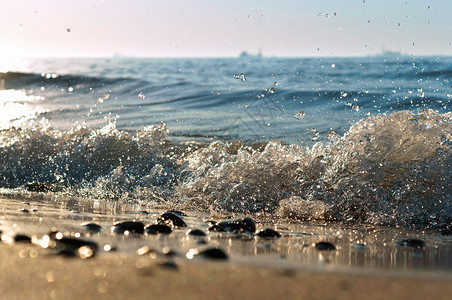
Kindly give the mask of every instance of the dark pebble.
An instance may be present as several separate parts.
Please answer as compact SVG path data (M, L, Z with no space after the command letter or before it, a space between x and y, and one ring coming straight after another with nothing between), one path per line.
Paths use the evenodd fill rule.
M142 210L137 212L138 214L147 215L150 213L144 210Z
M177 210L169 210L165 212L167 213L171 213L175 214L179 216L187 216L184 212Z
M336 250L336 247L332 244L328 242L320 242L315 244L315 248L318 250L325 250L327 251Z
M400 246L404 246L418 248L423 248L425 245L424 241L423 241L419 239L406 239L395 243Z
M66 257L79 257L83 259L90 258L94 257L98 248L97 243L87 240L71 237L65 237L57 238L58 233L54 234L56 235L48 236L56 243L50 247L56 250L55 254L60 255Z
M198 256L201 256L205 258L213 259L224 260L228 259L228 257L224 251L218 248L210 248L212 249L207 249L198 253Z
M32 192L46 192L50 191L55 192L59 190L60 189L50 183L32 182L24 185L25 189Z
M20 209L17 210L20 212L25 213L29 213L29 210L24 208Z
M222 227L225 231L229 231L230 232L238 230L239 231L245 231L253 233L257 230L256 229L255 223L251 218L247 218L224 221L217 224L218 226Z
M73 258L71 257L76 257L77 255L74 249L61 249L59 250L54 254L59 255L64 257Z
M208 231L217 232L225 232L226 230L222 227L217 224L215 224L211 225L208 229Z
M272 229L268 228L262 230L257 233L257 236L264 238L280 238L281 236L282 235L278 232Z
M186 233L186 235L200 237L205 237L206 235L207 234L202 231L203 230L197 229L189 229Z
M81 226L85 228L87 231L94 232L100 232L102 228L101 226L95 223L82 223Z
M142 222L130 221L126 221L124 222L118 222L113 225L111 229L113 233L122 234L123 234L127 231L130 233L144 234L144 225Z
M157 219L158 224L168 225L172 225L174 227L187 227L186 223L182 220L182 218L175 214L171 212L167 212L163 214Z
M171 227L168 226L163 224L150 224L152 225L147 225L144 229L145 233L153 235L158 234L170 234L172 231Z
M166 262L159 263L158 266L162 268L164 268L170 270L178 270L178 267L176 263L172 261L164 261Z
M20 234L16 234L14 237L14 242L19 243L17 242L24 243L31 243L31 237L30 237L26 235Z
M86 246L90 248L94 251L98 250L98 246L95 242L77 238L71 237L64 237L60 239L53 239L56 243L56 248L61 249L69 249L76 250L84 246Z

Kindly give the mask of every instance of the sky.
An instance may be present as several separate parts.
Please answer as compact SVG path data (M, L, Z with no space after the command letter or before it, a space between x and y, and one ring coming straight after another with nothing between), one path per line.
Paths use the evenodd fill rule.
M160 1L146 0L48 0L44 1L28 0L0 0L0 61L20 57L89 57L110 56L115 54L142 57L221 57L238 56L243 50L256 55L260 50L264 56L355 56L378 54L384 49L415 55L452 55L452 0L313 0L309 1L263 0L164 0Z

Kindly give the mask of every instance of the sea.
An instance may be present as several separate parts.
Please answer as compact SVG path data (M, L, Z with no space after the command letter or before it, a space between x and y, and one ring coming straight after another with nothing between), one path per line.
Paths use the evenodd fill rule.
M377 228L412 230L427 235L427 239L447 247L440 261L447 269L452 268L451 242L452 226L452 57L422 57L392 54L363 57L341 57L286 58L251 56L228 58L45 58L25 59L0 73L0 193L3 197L35 199L72 199L76 201L91 201L97 205L123 203L141 207L166 209L175 208L223 218L249 216L265 222L292 224L321 224L325 229L340 226L362 230Z

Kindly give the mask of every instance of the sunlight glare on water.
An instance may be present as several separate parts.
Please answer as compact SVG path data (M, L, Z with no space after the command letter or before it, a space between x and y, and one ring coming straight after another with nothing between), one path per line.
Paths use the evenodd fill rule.
M39 101L44 100L44 97L40 97L26 94L25 91L9 89L10 90L0 90L0 128L8 128L11 124L11 122L23 119L33 118L36 114L45 112L39 106L31 105L31 103Z

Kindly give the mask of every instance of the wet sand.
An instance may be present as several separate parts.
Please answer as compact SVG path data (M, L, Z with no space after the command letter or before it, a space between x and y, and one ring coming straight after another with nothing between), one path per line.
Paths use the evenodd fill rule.
M423 274L412 275L393 273L387 274L381 273L371 274L335 271L285 270L277 268L258 267L238 265L231 263L175 261L177 268L163 266L154 258L120 254L115 254L84 260L50 256L33 246L17 244L13 246L2 244L0 248L0 293L2 299L157 299L161 298L174 299L351 299L449 299L452 292L452 278L449 273L444 276Z
M210 246L216 245L228 250L229 259L225 261L194 259L190 260L185 257L186 250L197 245L197 240L185 239L185 229L175 231L166 237L127 237L111 235L109 228L115 219L130 219L137 216L152 223L158 214L138 215L127 212L97 212L85 207L71 207L67 202L0 198L0 228L5 238L0 244L0 299L244 299L449 299L452 292L452 274L449 267L449 248L444 248L447 242L432 244L422 249L389 245L385 248L370 248L362 253L362 249L347 248L346 243L339 244L340 250L329 254L317 251L310 243L330 235L293 235L282 237L279 241L269 240L263 243L257 239L223 238L213 235L207 240ZM86 259L57 256L54 251L42 248L37 244L8 242L10 234L21 233L38 238L56 227L70 234L81 231L80 222L93 221L101 223L104 228L101 233L89 237L82 232L83 239L96 241L100 247L108 243L118 247L118 252L106 252L99 249L95 257ZM159 255L137 255L137 249L145 244L161 253ZM393 270L385 269L383 264L378 267L360 267L362 259L364 266L372 266L378 260L392 260ZM167 244L179 255L171 256L162 255L162 248ZM205 225L199 217L189 217L185 219L193 226ZM294 245L282 252L286 243ZM325 258L324 264L319 264L319 257ZM28 208L31 212L24 213L23 208ZM291 250L297 254L291 256Z

